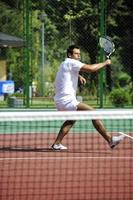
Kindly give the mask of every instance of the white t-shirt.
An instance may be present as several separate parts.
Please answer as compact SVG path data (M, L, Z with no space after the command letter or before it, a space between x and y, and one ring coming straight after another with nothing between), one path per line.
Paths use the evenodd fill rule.
M78 84L78 79L79 71L84 64L84 63L81 62L77 60L69 58L66 58L64 62L62 62L59 68L58 72L56 76L55 85L55 95L54 99L56 103L64 102L65 103L69 102L71 100L76 97L77 86Z

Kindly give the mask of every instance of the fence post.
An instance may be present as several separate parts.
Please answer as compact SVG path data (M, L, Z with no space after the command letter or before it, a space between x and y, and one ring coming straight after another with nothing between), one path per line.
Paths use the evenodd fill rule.
M100 28L99 26L100 32L100 36L104 36L106 33L106 21L105 23L106 15L106 0L100 0L100 5L99 3L100 9L99 8L100 12ZM103 108L103 102L104 98L103 100L104 92L104 84L105 74L103 69L101 69L99 75L99 90L100 104L100 108ZM104 56L103 50L100 47L100 54L99 58L100 62L103 62Z
M32 45L31 47L32 35L31 31L32 29L32 0L24 0L23 3L23 15L24 31L24 38L25 42L24 55L24 67L25 71L24 78L24 91L25 97L24 102L26 107L28 108L29 106L29 91L30 81L31 83L30 78L31 61L31 55Z

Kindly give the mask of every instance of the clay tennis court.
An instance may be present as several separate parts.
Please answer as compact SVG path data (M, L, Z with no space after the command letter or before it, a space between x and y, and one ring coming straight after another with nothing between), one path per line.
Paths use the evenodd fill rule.
M31 135L27 134L23 135L12 135L12 139L10 142L10 147L8 147L9 143L9 135L4 135L0 134L0 146L3 140L5 141L5 147L0 149L0 199L3 200L74 200L96 200L100 199L111 200L129 200L133 199L133 147L132 140L127 138L113 150L111 150L103 139L97 134L82 134L82 138L80 134L71 134L63 140L65 145L66 143L69 149L63 152L56 152L48 148L55 137L52 133L48 135L44 134L40 136L35 134ZM13 145L17 143L17 147Z

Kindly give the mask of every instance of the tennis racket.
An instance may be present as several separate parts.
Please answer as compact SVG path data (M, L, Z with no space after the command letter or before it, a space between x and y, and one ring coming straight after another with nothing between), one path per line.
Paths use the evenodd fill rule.
M115 46L110 37L108 36L104 36L106 37L100 37L99 42L101 48L103 49L105 53L107 58L109 59L112 54L115 50Z

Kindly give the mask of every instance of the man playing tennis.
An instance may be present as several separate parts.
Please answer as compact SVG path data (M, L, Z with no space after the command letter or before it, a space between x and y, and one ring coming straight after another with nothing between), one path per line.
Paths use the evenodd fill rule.
M75 45L71 45L67 50L67 57L64 62L62 62L58 71L55 82L55 95L54 99L55 103L56 106L59 111L85 111L94 110L92 107L84 103L77 101L76 96L77 87L78 83L78 79L80 80L81 84L85 84L86 80L80 75L79 76L79 72L86 72L90 73L98 71L98 70L111 64L111 60L109 59L101 63L95 64L91 64L91 65L80 62L80 49L79 47ZM119 142L123 140L124 136L123 135L117 136L111 136L111 134L107 132L103 124L100 120L92 120L92 122L97 131L99 132L108 143L111 148L115 147ZM63 123L63 124L55 141L52 147L55 150L64 150L68 148L62 144L62 141L65 135L67 135L70 129L74 124L76 122L73 120L68 120Z

